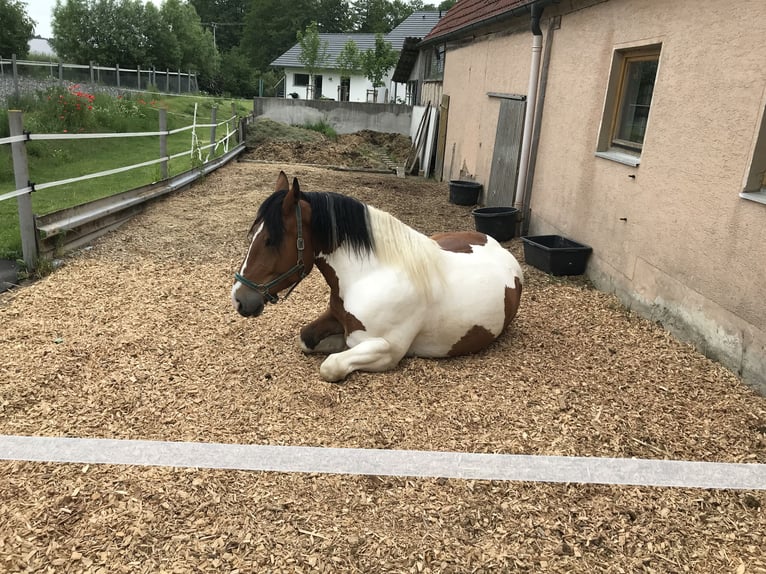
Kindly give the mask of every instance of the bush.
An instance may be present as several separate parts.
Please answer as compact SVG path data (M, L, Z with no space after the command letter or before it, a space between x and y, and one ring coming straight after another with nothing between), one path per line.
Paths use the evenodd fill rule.
M305 124L301 127L314 131L321 133L330 139L334 140L337 139L337 133L331 125L324 120L319 120L321 121L311 124Z

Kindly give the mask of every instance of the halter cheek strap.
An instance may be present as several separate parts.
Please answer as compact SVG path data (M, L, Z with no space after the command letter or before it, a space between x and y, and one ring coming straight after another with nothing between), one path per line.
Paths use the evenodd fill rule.
M284 298L286 299L292 292L302 279L306 277L305 266L303 259L304 246L300 202L296 202L297 231L297 237L296 241L297 249L297 263L288 270L269 282L264 284L257 284L245 278L239 273L234 274L235 279L239 282L261 294L269 303L276 303L279 299L278 295L269 292L270 289L285 279L298 272L300 277L292 284Z

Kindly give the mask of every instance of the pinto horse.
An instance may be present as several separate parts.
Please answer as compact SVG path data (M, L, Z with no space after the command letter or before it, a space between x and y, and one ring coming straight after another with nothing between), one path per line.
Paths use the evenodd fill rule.
M304 352L329 354L320 366L320 375L327 381L339 381L355 370L382 371L394 368L405 355L436 358L468 354L484 349L499 336L517 314L524 278L518 261L494 239L478 232L439 233L429 238L382 211L338 193L301 192L297 178L290 187L284 171L279 173L275 192L262 203L250 231L250 245L231 291L232 305L245 318L261 315L267 302L276 303L280 292L293 289L316 265L331 289L329 308L300 331L300 344Z

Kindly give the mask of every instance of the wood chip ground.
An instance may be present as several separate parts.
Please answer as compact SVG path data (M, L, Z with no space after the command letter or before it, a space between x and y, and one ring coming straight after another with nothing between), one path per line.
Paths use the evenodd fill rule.
M43 280L0 296L0 433L5 434L592 456L766 463L766 402L729 372L578 278L552 278L528 266L520 313L505 336L481 354L447 360L405 359L396 370L382 374L355 373L341 386L319 380L320 357L302 355L297 346L298 329L325 308L329 289L315 272L286 300L251 321L237 315L228 300L234 274L246 250L245 235L260 202L272 191L278 167L242 162L225 167L191 188L150 206L146 212L87 249L65 258L63 266ZM766 573L766 495L756 492L266 473L187 469L0 462L0 572L359 572ZM378 206L425 233L474 228L470 208L448 204L447 184L294 165L283 167L308 191L337 190ZM519 239L506 245L523 262Z

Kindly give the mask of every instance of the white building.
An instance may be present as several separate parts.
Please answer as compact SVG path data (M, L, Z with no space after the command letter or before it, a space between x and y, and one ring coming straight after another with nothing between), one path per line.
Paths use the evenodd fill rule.
M379 88L375 95L370 81L361 74L342 77L336 63L337 58L349 40L353 40L360 52L375 48L375 34L363 33L320 33L320 40L326 44L329 57L326 67L319 70L314 74L313 86L309 86L310 76L304 64L300 62L301 47L298 43L271 63L272 67L285 68L284 97L288 98L293 97L303 99L329 99L341 101L364 102L383 102L405 100L405 86L392 81L393 67L384 80L385 87ZM437 11L416 11L383 38L397 53L401 51L406 38L423 38L436 24L443 13Z

